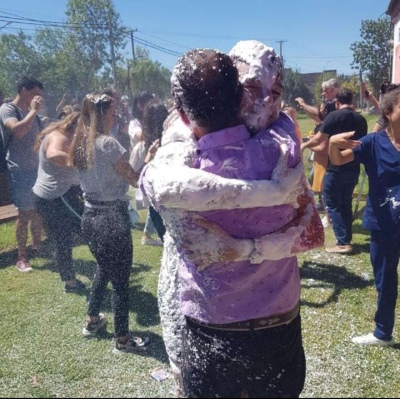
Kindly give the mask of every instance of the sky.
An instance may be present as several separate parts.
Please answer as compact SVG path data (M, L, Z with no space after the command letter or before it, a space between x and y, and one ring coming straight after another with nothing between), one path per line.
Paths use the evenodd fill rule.
M212 48L227 52L240 40L255 39L275 48L276 52L284 57L285 67L291 67L302 73L320 72L335 69L340 74L356 74L355 70L351 68L352 57L351 44L361 40L360 33L362 20L376 20L381 17L385 17L390 0L337 0L329 2L318 0L200 0L114 0L116 11L120 14L122 23L129 29L134 31L134 43L149 50L150 58L171 70L180 56L192 48ZM9 1L2 1L0 5L0 33L16 33L21 27L27 33L33 33L34 26L14 23L4 27L5 23L1 21L1 16L12 14L19 17L58 22L65 21L66 0L19 0L14 3ZM132 57L131 43L129 40L125 50L127 57Z

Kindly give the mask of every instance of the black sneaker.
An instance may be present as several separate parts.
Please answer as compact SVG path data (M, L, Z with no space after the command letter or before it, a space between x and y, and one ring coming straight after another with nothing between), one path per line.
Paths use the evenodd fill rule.
M139 349L146 349L144 348L150 341L149 337L142 338L135 336L130 336L126 343L120 343L116 338L115 341L115 345L113 351L113 353L117 354L122 353L132 353Z
M86 285L80 281L78 280L76 280L76 284L74 285L65 285L65 293L81 293L86 291L87 289Z
M98 319L96 322L87 322L86 326L84 327L82 331L82 335L86 337L94 337L102 327L104 327L106 323L106 320L104 314L100 313L99 312Z

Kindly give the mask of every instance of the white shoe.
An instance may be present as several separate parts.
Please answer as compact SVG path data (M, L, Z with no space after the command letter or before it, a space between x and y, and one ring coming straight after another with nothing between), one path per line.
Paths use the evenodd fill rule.
M141 242L142 245L157 246L163 246L163 243L161 241L153 239L154 238L143 238Z
M322 221L322 224L324 228L328 228L332 225L331 224L328 220L327 216L324 216L321 221Z
M393 346L394 342L394 340L392 339L388 341L383 340L379 339L372 334L374 333L369 333L369 334L352 338L352 342L360 345L364 345L385 346Z

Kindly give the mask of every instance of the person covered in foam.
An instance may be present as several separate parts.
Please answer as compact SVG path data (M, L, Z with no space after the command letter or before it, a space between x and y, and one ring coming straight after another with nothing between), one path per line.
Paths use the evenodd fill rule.
M264 158L279 158L279 162L271 165L252 180L227 179L201 170L211 169L207 166L209 160L196 154L196 139L192 133L193 126L185 127L180 120L180 129L174 123L163 136L163 144L155 160L147 167L142 180L144 191L159 209L169 225L168 231L170 240L166 240L159 285L160 309L165 342L172 366L180 367L178 330L181 319L179 294L179 277L176 272L178 264L184 259L191 258L200 273L207 266L222 260L234 261L231 249L235 248L238 261L246 252L248 264L261 264L264 258L273 261L293 257L294 253L322 245L323 235L318 216L316 220L313 199L305 185L293 124L287 116L279 112L282 90L281 62L272 49L259 42L247 41L238 43L230 53L238 67L244 88L241 115L250 131L254 134L252 138L254 146L265 150ZM271 207L267 218L271 228L265 230L265 235L254 239L254 244L228 236L219 224L211 225L201 219L188 229L183 222L188 215L186 211L206 211L221 209L255 208L260 206ZM284 228L273 227L273 220L279 218L279 206L290 210L290 215ZM178 251L180 239L183 235L191 250ZM193 245L204 231L213 235L201 237L201 247ZM225 159L219 172L224 176L229 165ZM261 135L255 134L269 125L269 129ZM181 89L173 82L175 93ZM173 74L176 79L179 64ZM175 167L178 173L170 173ZM212 220L210 214L202 214ZM293 169L287 169L288 162ZM265 180L255 180L263 176ZM289 226L294 220L294 226ZM196 166L201 169L190 168Z

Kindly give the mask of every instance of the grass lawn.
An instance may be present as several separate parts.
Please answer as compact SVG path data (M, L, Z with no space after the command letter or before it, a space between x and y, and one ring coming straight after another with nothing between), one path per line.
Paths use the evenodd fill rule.
M14 267L16 256L13 223L0 225L0 397L175 397L175 388L172 380L157 382L150 377L149 372L158 367L169 369L161 335L157 305L156 289L162 248L140 245L141 231L133 229L134 257L130 288L130 326L134 333L151 336L152 344L145 350L133 355L116 355L111 352L111 342L113 327L109 295L105 300L104 311L109 321L106 333L96 339L84 339L81 335L86 309L86 295L66 294L51 257L32 258L33 273L21 274ZM350 255L327 254L322 248L298 257L301 268L303 334L307 360L307 378L302 397L400 397L400 343L391 348L362 348L351 343L351 336L372 332L376 297L369 257L369 233L363 230L358 219L354 223L354 253ZM85 244L74 248L74 258L79 277L89 285L93 277L95 262ZM332 229L326 229L326 245L335 244ZM142 228L146 213L140 210Z

